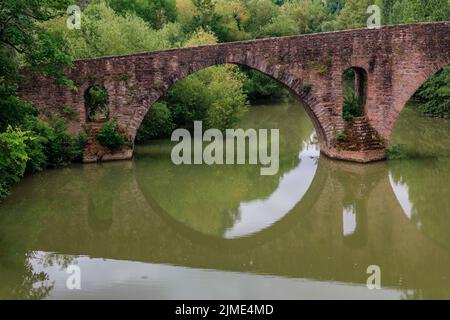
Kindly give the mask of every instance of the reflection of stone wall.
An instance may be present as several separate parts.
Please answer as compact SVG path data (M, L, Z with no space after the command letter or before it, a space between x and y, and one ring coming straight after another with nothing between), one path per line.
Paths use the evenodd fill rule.
M31 79L21 87L21 97L42 109L62 114L63 106L70 106L81 115L79 121L71 121L73 130L80 130L86 122L84 99L84 93L90 86L99 85L107 89L110 99L110 116L116 119L133 141L136 133L150 106L165 94L175 82L201 69L215 65L229 63L244 65L267 74L290 88L292 93L304 102L318 134L322 151L332 157L363 162L383 158L384 150L343 150L336 146L337 135L344 130L345 123L342 116L342 73L351 66L363 68L368 73L368 94L365 108L367 121L384 139L388 140L400 111L416 90L432 75L450 62L450 22L392 26L387 26L378 31L365 29L240 42L122 56L77 61L74 68L68 71L68 76L78 87L78 92L72 92L69 88L60 86L53 80L40 77ZM97 156L95 150L91 150L90 161Z
M135 180L132 171L122 170L121 165L102 168L86 167L85 186L77 186L81 201L71 214L62 215L59 211L52 212L46 220L42 221L43 227L35 246L36 250L114 259L179 265L187 267L250 272L291 277L364 284L367 278L366 269L369 265L380 265L382 272L382 285L424 289L449 287L447 274L450 263L449 253L428 239L406 218L391 189L385 164L379 163L367 166L345 164L321 159L315 180L306 196L288 216L268 229L248 238L225 240L203 235L160 213L150 206ZM117 187L110 191L111 224L100 230L89 217L92 213L87 204L89 197L98 197L97 192L109 182L107 176L116 175ZM354 236L343 236L343 208L352 200L356 208L357 222Z

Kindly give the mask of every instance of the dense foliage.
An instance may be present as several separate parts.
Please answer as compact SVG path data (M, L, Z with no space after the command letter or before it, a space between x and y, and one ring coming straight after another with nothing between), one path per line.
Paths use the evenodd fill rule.
M447 0L312 0L104 0L82 1L89 4L83 8L81 30L69 30L66 25L67 7L75 0L3 0L0 4L0 143L3 149L0 171L1 195L6 194L9 185L25 173L62 165L80 157L86 136L75 137L66 133L67 125L58 116L39 114L37 110L17 97L17 85L21 79L19 71L21 67L28 67L29 71L54 76L64 85L73 86L65 77L61 66L70 66L73 59L125 54L187 46L362 27L366 26L368 6L375 3L382 8L382 24L387 24L450 20L450 6ZM193 120L203 120L206 127L224 128L234 125L245 111L249 100L286 97L288 93L272 79L248 68L231 66L218 66L198 72L177 83L160 102L152 107L138 135L140 141L167 136L174 127L189 127ZM420 89L416 96L424 113L435 116L449 117L450 66L436 75ZM115 149L123 142L119 131L112 120L104 129L105 143ZM91 94L93 109L105 107L105 96L95 88ZM62 115L68 118L79 116L66 106L61 106ZM91 116L96 121L99 110L94 110ZM346 100L350 105L356 101L350 97ZM106 112L100 110L101 117Z
M422 86L422 88L417 92L416 97L423 102L419 104L419 109L426 114L437 117L441 117L450 118L450 67L448 66L440 71Z
M64 37L58 32L50 31L42 28L41 23L64 14L70 1L32 0L3 0L0 5L0 153L0 197L4 196L9 192L11 184L19 180L25 173L38 171L50 167L57 167L71 162L79 158L85 141L84 136L72 136L66 132L67 126L63 120L53 115L42 115L30 105L21 101L16 94L18 82L22 79L19 71L21 67L27 67L30 72L41 73L52 76L59 80L61 84L73 86L66 78L61 66L65 65L70 66L71 60L66 49Z
M172 132L175 128L175 123L174 123L171 110L168 107L166 102L156 102L151 108L153 109L149 113L147 117L145 117L136 138L137 143L142 143L150 141L148 140L163 138L170 136Z

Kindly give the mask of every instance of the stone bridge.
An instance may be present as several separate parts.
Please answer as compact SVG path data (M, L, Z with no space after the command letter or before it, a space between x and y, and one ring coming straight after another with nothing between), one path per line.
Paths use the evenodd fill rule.
M73 68L67 71L68 77L77 85L78 91L58 85L55 80L42 77L32 78L20 88L21 97L47 112L55 112L64 116L68 107L80 116L68 118L72 132L77 132L88 127L91 137L85 152L85 161L128 159L133 156L133 148L129 147L113 153L103 149L96 140L95 136L101 123L88 123L85 102L85 91L94 86L103 86L109 94L109 116L116 119L130 141L134 141L138 128L152 105L166 93L176 82L197 71L211 66L223 64L235 64L249 67L268 75L283 85L304 104L317 132L322 153L332 158L362 162L384 159L384 149L388 144L396 121L405 104L427 79L450 63L450 22L387 26L380 29L364 29L256 40L145 53L124 56L108 57L76 61ZM354 69L356 76L357 88L364 88L364 116L352 122L346 122L343 117L343 73L348 69ZM351 143L343 143L341 132L352 138Z

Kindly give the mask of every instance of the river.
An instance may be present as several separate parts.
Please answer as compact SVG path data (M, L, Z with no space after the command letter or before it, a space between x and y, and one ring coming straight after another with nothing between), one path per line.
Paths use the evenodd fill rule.
M0 204L0 299L120 298L155 299L381 299L450 299L450 121L422 117L412 108L404 109L393 137L393 144L402 144L409 155L408 159L362 165L330 160L320 155L312 123L301 106L292 102L253 106L239 125L243 128L280 128L280 170L276 176L261 176L259 165L176 166L170 161L171 141L160 141L138 147L134 161L86 165L75 165L30 176L14 187L13 194ZM381 290L368 290L367 284L369 266L380 267ZM67 284L71 265L79 266L81 289L69 290Z

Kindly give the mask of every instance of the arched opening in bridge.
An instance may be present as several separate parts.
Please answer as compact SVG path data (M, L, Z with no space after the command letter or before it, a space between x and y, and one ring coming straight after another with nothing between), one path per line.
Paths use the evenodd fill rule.
M108 120L109 116L109 96L107 91L105 87L98 85L89 87L85 92L84 97L85 104L86 118L87 122L92 122L103 121Z
M202 233L227 239L248 236L268 228L291 212L306 194L314 178L320 153L313 122L303 106L280 84L271 78L255 70L235 65L219 65L200 70L175 83L150 109L139 128L136 140L135 163L141 190L151 195L154 200L167 214L191 228ZM250 165L248 155L253 150L250 138L246 138L246 148L245 164L233 164L221 163L195 165L192 157L192 165L176 165L170 160L173 149L180 141L171 142L170 138L175 128L184 128L194 134L193 121L202 121L204 130L215 128L219 129L268 130L269 141L272 129L279 129L279 170L275 175L261 176L261 163ZM203 152L211 144L202 140ZM224 142L223 155L227 154L228 150ZM191 155L196 150L192 144Z
M363 117L365 113L364 108L367 98L367 73L364 69L356 67L352 67L344 71L343 76L343 117L346 121L350 121L354 119L354 118Z
M410 98L405 105L400 105L401 112L395 123L387 153L390 167L389 178L391 186L407 218L431 239L444 246L448 246L449 240L450 217L448 197L448 183L450 176L450 65L441 69L427 80L416 78L417 83L407 93L406 98ZM419 86L419 90L414 91Z

